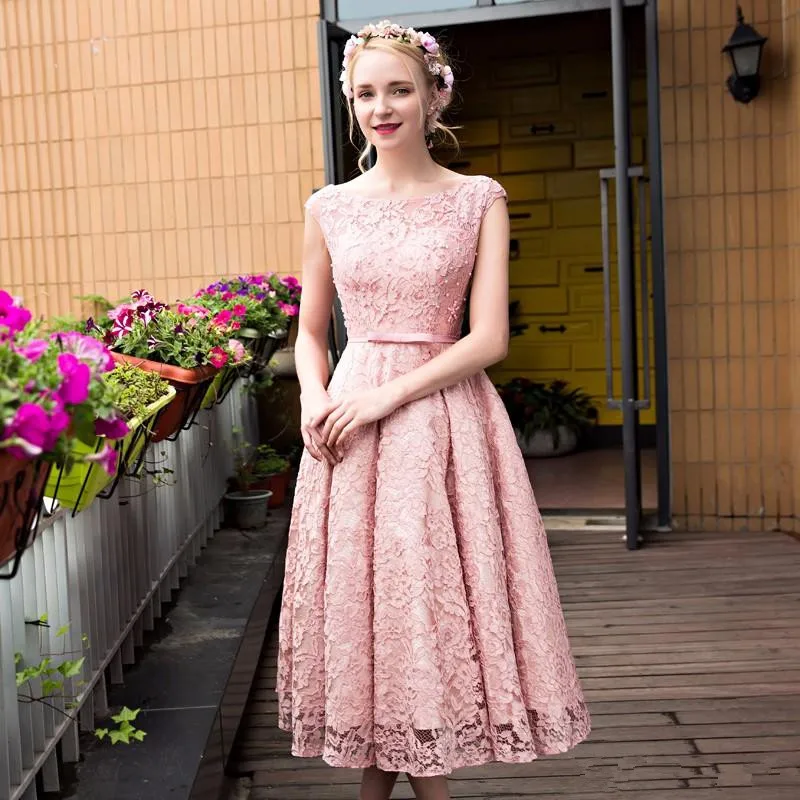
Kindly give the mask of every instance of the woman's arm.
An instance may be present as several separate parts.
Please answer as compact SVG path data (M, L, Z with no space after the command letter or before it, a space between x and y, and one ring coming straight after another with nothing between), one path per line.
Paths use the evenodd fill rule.
M507 352L509 333L508 298L509 219L506 203L498 200L491 205L482 220L470 298L470 333L425 364L374 389L345 397L333 405L321 429L323 438L334 453L340 438L360 426L382 418L401 406L470 377L504 358Z
M298 322L299 326L295 346L295 358L301 393L325 391L329 378L328 345L327 340L334 291L331 270L331 260L320 225L310 211L306 211L302 259L303 293Z

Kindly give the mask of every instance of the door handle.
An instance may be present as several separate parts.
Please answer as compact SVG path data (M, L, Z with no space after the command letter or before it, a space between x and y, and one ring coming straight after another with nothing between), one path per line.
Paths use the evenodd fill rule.
M542 333L548 333L552 332L565 333L567 329L565 325L561 324L558 326L547 326L543 324L539 326L539 331Z

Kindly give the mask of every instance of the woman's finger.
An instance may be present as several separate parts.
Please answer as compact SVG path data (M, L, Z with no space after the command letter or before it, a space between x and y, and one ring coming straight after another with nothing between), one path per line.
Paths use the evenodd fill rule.
M338 464L338 459L323 440L321 440L319 432L315 430L316 436L312 433L312 439L318 450L326 461L332 465Z
M309 453L315 460L319 461L321 460L321 456L308 430L301 428L301 433L304 444Z
M331 430L332 430L335 424L346 412L343 407L339 406L330 413L321 429L321 435L324 442L329 442Z
M353 412L348 412L339 417L332 426L331 430L326 440L329 447L335 448L339 440L343 430L354 418Z

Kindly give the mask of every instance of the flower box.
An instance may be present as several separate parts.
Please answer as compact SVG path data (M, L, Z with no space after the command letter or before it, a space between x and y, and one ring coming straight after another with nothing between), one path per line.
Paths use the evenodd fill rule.
M237 366L225 366L217 375L212 382L203 399L202 406L203 409L209 409L216 403L221 403L231 390L240 373L241 369Z
M157 415L170 404L177 394L172 386L169 392L148 406L147 412L141 420L135 417L128 422L129 432L123 439L107 441L117 451L118 465L116 474L108 474L99 463L80 460L73 464L71 468L55 468L46 482L45 495L57 499L62 506L76 513L85 509L103 492L103 499L111 498L121 476L127 474L133 475L138 469L140 458L150 440ZM72 449L73 455L79 458L99 452L105 441L104 437L97 436L91 445L78 441Z
M182 429L187 429L192 425L208 390L219 371L215 366L206 365L188 369L115 352L111 352L115 361L129 363L141 369L158 373L162 378L170 383L176 390L176 397L159 416L153 427L152 442L158 442L166 439L174 440Z
M4 452L0 452L0 567L14 558L14 563L11 573L2 577L9 578L16 574L22 554L34 538L45 485L51 465L41 461L21 461Z

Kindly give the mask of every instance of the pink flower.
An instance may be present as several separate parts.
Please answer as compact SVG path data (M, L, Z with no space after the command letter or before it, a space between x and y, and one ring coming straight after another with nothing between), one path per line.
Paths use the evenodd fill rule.
M129 427L123 418L118 415L109 419L97 419L95 422L95 433L99 436L104 436L111 440L121 439L129 433Z
M178 303L177 308L177 312L182 315L189 316L197 315L204 318L210 314L209 310L204 307L195 305L187 305L182 303Z
M214 346L209 353L208 359L211 364L218 369L220 369L225 366L229 358L228 354L220 346Z
M247 315L247 309L246 305L242 304L238 304L234 306L232 311L234 316L243 317Z
M420 34L420 45L429 53L436 56L439 52L439 46L435 38L429 33L425 32Z
M58 391L59 398L65 403L76 405L85 402L89 394L89 385L91 378L91 372L87 364L83 364L73 353L63 353L58 356L58 367L63 377L63 381Z
M96 375L114 370L115 363L109 349L92 337L86 336L76 332L51 334L51 339L56 340L65 352L72 353L83 362L89 364Z
M226 309L221 311L214 317L212 321L215 326L220 327L227 327L231 322L232 316L232 312Z
M109 475L115 475L117 470L117 453L115 448L106 443L99 452L86 456L85 461L92 462L98 463Z
M299 287L299 281L293 276L289 275L282 278L281 283L285 286L290 289L294 289Z
M229 339L228 346L233 355L234 363L239 363L246 358L247 351L243 344L239 340L233 339Z
M47 350L49 346L47 341L39 339L35 339L24 345L16 347L16 352L23 356L32 362L36 362Z
M299 306L291 304L286 303L282 301L278 301L277 305L285 315L290 316L296 316L299 310Z
M234 294L230 291L226 291L222 293L221 298L225 302L229 301L234 298Z
M31 321L31 312L20 306L18 302L8 294L5 290L0 290L0 339L7 338L20 331Z

